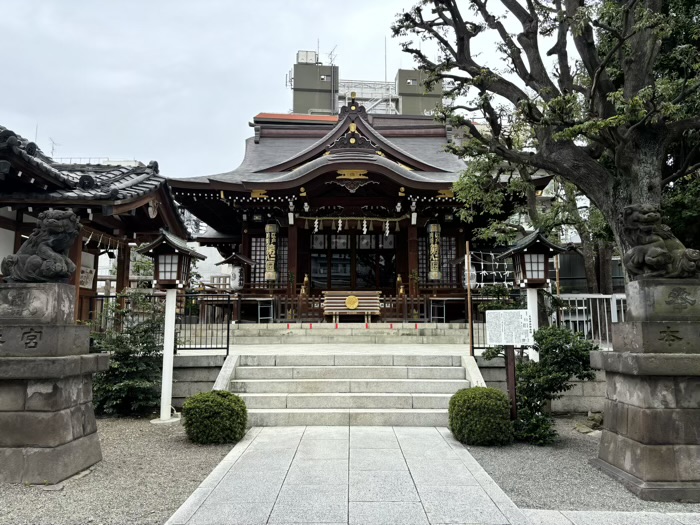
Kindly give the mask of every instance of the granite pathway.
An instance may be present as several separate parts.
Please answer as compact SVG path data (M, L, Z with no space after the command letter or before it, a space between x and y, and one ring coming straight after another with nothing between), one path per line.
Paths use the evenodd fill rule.
M453 524L478 525L700 525L700 514L627 513L615 512L565 512L519 509L472 457L468 450L453 438L447 429L430 427L266 427L251 429L169 520L166 525L348 524L353 525L422 525Z

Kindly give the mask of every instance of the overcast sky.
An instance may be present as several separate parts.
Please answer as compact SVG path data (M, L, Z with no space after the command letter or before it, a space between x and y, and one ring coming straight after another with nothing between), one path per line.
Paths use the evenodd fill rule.
M0 0L0 32L4 46L0 104L0 124L27 138L35 140L48 155L55 141L54 157L107 157L114 159L158 160L163 175L177 177L213 174L234 169L242 160L245 138L251 135L250 120L262 111L287 113L293 104L291 90L285 87L285 76L292 67L298 50L315 50L319 41L322 61L327 62L327 54L334 48L342 79L384 80L384 44L386 36L388 75L392 80L397 69L414 67L411 57L401 52L398 42L390 37L390 27L397 13L413 4L413 0L356 0L350 3L325 0L259 0L250 2L225 0Z

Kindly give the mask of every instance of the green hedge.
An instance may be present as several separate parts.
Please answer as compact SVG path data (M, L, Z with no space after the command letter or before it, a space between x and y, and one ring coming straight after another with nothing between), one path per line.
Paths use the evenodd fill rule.
M465 444L486 446L495 445L507 445L513 441L513 428L510 418L510 404L506 394L497 389L481 387L475 387L458 391L449 401L449 427L456 439Z
M243 400L236 395L226 391L213 390L214 391L197 394L187 399L183 406L184 426L188 437L192 442L200 444L218 444L238 442L245 434L247 423L247 409Z

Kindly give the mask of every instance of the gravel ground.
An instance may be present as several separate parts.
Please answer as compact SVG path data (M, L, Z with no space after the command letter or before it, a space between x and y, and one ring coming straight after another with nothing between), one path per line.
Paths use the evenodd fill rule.
M173 514L230 449L230 445L199 447L188 442L180 425L153 425L147 420L121 419L97 419L104 460L92 468L86 476L69 480L56 487L28 486L0 483L0 525L162 524ZM547 448L518 444L503 448L469 447L470 452L517 505L523 508L562 510L657 511L666 512L700 512L700 505L645 502L638 499L619 484L587 463L589 459L597 456L599 438L579 433L573 429L575 421L586 421L580 418L558 418L556 427L562 439L556 444Z
M700 512L700 504L660 503L640 500L621 485L588 463L589 459L597 457L599 437L579 433L574 428L576 421L585 422L587 418L581 416L569 418L557 418L556 427L561 439L554 446L540 447L518 444L506 447L468 447L472 455L520 508L560 510L643 511L672 512Z
M88 475L79 479L73 478L57 486L60 490L44 490L52 487L30 486L0 483L0 524L22 525L147 524L162 524L173 514L232 447L231 445L207 446L193 445L186 440L184 429L180 424L154 425L147 420L127 419L98 419L97 423L104 459L90 470Z

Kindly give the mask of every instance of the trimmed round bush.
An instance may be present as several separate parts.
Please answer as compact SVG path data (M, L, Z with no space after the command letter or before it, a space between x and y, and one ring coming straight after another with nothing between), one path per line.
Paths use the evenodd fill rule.
M184 419L184 426L188 437L192 442L200 444L218 444L238 442L245 434L247 423L247 409L243 400L238 396L226 391L215 390L208 392L200 393L190 397L184 403L182 412Z
M508 397L502 391L492 388L475 387L467 389L463 389L455 393L449 401L449 423L450 429L457 440L464 444L481 446L502 445L510 444L513 440L513 427L510 417L510 403Z

